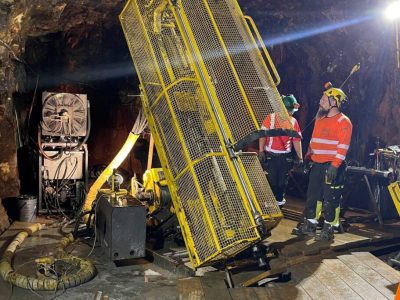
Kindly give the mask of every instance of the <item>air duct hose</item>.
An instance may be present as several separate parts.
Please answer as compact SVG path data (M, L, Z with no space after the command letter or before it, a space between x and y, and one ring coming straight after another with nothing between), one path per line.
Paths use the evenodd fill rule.
M0 274L4 280L16 286L27 289L47 291L53 291L59 289L64 289L74 287L89 281L96 275L96 270L93 264L88 260L73 256L65 253L65 249L70 243L74 241L74 237L70 234L63 238L56 249L54 257L49 257L37 259L43 261L48 261L61 260L77 267L80 269L76 274L66 275L61 275L58 279L29 277L15 272L12 266L12 260L15 254L16 249L21 245L27 236L31 235L35 232L45 228L45 225L37 223L30 226L18 234L7 248L0 263Z

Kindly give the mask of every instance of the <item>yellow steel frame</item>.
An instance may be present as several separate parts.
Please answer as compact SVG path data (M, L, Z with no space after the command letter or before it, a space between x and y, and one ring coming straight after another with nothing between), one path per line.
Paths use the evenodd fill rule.
M196 47L195 38L193 34L190 30L190 26L185 16L183 16L183 24L177 23L181 31L183 31L183 25L188 32L189 36L194 47L195 47L196 57L191 57L192 60L192 61L196 61L200 55L200 50ZM218 117L222 119L223 123L224 129L230 140L234 140L227 125L227 123L224 119L224 114L220 106L218 101L215 102L217 110ZM214 89L212 89L213 84L212 83L209 76L205 77L206 85L211 91L213 99L218 99ZM239 189L242 198L246 198L244 190L236 175L235 180ZM200 60L199 63L201 70L204 74L208 73L203 61ZM250 217L251 215L251 211L249 203L245 200L244 204ZM228 164L229 167L232 174L236 172L232 164ZM209 110L213 110L209 102L205 102ZM198 79L201 77L198 70L196 68L195 71ZM215 120L216 116L212 114L211 116L215 124L218 122ZM245 95L244 91L242 86L240 84L240 92ZM228 156L227 150L223 148L224 156ZM225 46L224 51L228 57L230 56ZM205 88L201 83L200 85L205 95ZM189 41L184 41L189 50ZM220 34L216 28L218 37L222 39ZM173 10L176 18L177 18L177 14L174 8ZM231 60L229 60L232 69L234 69ZM253 226L256 227L255 223L253 221ZM219 133L221 141L223 139ZM254 194L252 194L254 200L255 199ZM241 166L242 172L244 168ZM261 211L258 205L258 210ZM209 8L207 5L208 10L209 12ZM248 106L248 102L246 99L247 104ZM190 56L192 55L189 53Z
M400 190L399 181L394 181L396 182L391 183L388 187L389 192L391 196L392 200L394 204L398 215L400 216Z
M253 28L262 44L263 51L268 59L270 65L278 79L275 84L279 85L280 78L264 44L257 30L253 20L249 16L243 17L245 19L249 19L253 24ZM178 25L183 32L183 25L188 32L192 43L195 44L195 38L193 34L190 30L190 26L187 18L183 15L183 24L178 23ZM211 10L207 4L207 1L204 1L211 18L219 39L220 39L222 44L224 44L221 34L218 29L218 27L213 19ZM283 217L282 213L280 211L275 214L269 215L261 213L264 220L279 219ZM235 71L235 78L239 84L240 90L245 100L247 106L252 110L245 92ZM215 92L211 87L213 86L209 75L206 78L206 86L211 89L213 100L218 98ZM247 186L251 186L250 182L246 174L243 164L240 163L239 166ZM224 113L220 106L218 101L216 101L218 115L222 120L224 117ZM233 140L230 130L226 125L228 123L223 119L224 128L230 140ZM246 197L243 189L239 181L236 176L236 180L242 196ZM204 64L201 60L199 64L202 72L206 74L208 73ZM265 71L272 80L265 62L260 56ZM248 202L244 202L247 212L252 213ZM258 212L262 211L258 202L254 202ZM257 198L252 189L250 189L252 200ZM230 55L227 49L224 45L224 52L229 59ZM236 70L230 58L229 63L232 70ZM199 56L200 50L194 45L196 54ZM229 166L232 173L236 173L231 163ZM252 112L252 117L256 125L257 122ZM288 116L286 109L281 110ZM196 57L192 57L192 61L198 60ZM176 19L177 15L175 9L173 9ZM186 45L189 49L188 42L187 41ZM210 110L212 109L207 101ZM198 79L200 76L197 72ZM238 5L237 8L241 11ZM250 29L248 34L251 34ZM254 40L253 38L254 44L256 44Z
M196 267L231 256L239 252L262 239L255 220L255 214L261 215L268 229L276 225L283 216L273 199L262 207L252 186L252 170L244 165L240 156L233 155L230 149L231 143L236 142L228 123L209 70L202 58L203 53L199 49L197 40L182 4L182 0L177 1L165 0L129 0L120 16L125 35L141 85L143 107L165 174L175 210L192 264ZM193 97L206 109L213 127L211 131L220 145L217 150L210 149L199 156L191 157L194 145L187 136L188 133L180 121L184 113L178 111L174 105L176 100L173 93L174 89L183 89L186 84L197 91ZM254 108L248 97L223 36L214 17L212 9L207 0L198 0L202 3L228 63L241 98L247 109L254 128L259 130L261 122L254 112ZM192 77L175 75L174 68L182 67L174 65L174 57L170 58L161 37L163 26L177 31L184 47L186 57L193 72ZM162 103L166 106L170 115L171 131L179 142L181 152L175 152L165 128L161 126L160 116L155 113ZM274 93L280 99L276 87L280 78L263 44L263 50L278 81L274 83L260 52L256 54ZM180 180L187 177L192 180L191 193L196 195L196 199L189 198L185 200L179 184ZM253 44L257 46L247 22L235 0L228 0L236 5L236 13L240 15ZM172 170L171 161L183 159L185 163L183 168ZM189 208L198 201L202 215L192 215L196 212ZM281 101L275 105L281 109L276 112L288 118ZM159 87L159 92L155 97L150 87ZM211 236L202 236L204 243L200 245L199 235L207 233ZM211 170L203 169L208 163L216 166ZM162 25L163 19L166 15L171 23ZM201 224L196 224L196 219L208 228L201 231ZM252 27L260 43L262 43L258 31ZM142 38L140 44L147 49L141 49L135 42ZM232 188L236 189L235 200L230 192ZM235 213L240 213L235 221L228 218L235 218ZM200 128L206 127L204 123L196 125ZM229 208L230 200L236 206ZM150 73L156 76L150 80ZM241 227L236 223L245 224ZM269 187L264 177L265 185Z

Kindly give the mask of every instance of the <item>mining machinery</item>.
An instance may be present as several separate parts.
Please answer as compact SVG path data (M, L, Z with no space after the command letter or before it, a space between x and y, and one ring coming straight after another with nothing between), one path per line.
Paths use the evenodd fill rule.
M263 136L282 135L296 136L277 89L280 79L253 20L243 14L236 0L129 0L121 14L120 19L136 71L139 77L143 110L149 125L162 166L162 172L152 171L151 176L162 176L150 182L164 181L168 191L162 189L157 192L150 187L140 190L145 194L158 193L159 199L165 199L167 194L172 201L172 206L165 206L176 215L189 256L194 269L228 259L251 247L255 253L259 253L259 244L281 220L282 214L274 198L256 153L244 152L244 148L251 142ZM279 126L270 130L260 130L262 122L268 114L274 114ZM149 215L155 215L165 204L154 198L147 210ZM259 254L260 264L264 259Z

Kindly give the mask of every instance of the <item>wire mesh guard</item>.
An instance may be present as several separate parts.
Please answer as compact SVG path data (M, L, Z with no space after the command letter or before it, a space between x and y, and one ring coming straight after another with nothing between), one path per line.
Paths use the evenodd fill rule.
M240 155L236 158L230 158L226 144L238 142L250 133L259 130L266 115L275 113L282 122L276 126L283 129L292 129L286 110L250 30L235 0L185 0L179 1L157 0L130 0L119 17L121 22L141 85L144 96L143 105L169 186L174 205L190 257L195 268L207 263L233 256L261 239L254 220L254 212L260 213L269 229L275 226L282 216L256 155Z

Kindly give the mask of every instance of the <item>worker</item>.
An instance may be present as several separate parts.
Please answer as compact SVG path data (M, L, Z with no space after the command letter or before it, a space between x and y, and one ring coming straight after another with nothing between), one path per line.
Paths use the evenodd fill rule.
M304 222L292 231L293 234L301 236L315 236L315 240L320 241L328 241L333 240L335 227L339 227L340 200L344 182L345 163L344 163L350 144L352 132L352 124L349 118L340 111L340 107L346 99L346 94L340 89L334 88L330 83L321 97L313 132L306 158L310 158L312 166L310 171L306 205L304 212ZM324 222L321 232L316 235L316 229L323 208Z
M301 141L301 133L299 125L293 114L299 109L300 105L293 95L282 95L282 99L286 109L290 116L290 120L296 132L299 134L300 138L296 137L294 138L286 136L273 136L259 139L259 153L262 166L264 170L267 174L267 178L276 200L279 207L282 208L286 201L284 197L285 192L288 182L288 173L293 166L292 145L294 145L294 149L297 155L297 163L302 164L303 160ZM277 124L277 115L274 113L267 116L264 121L261 128L265 130L275 129Z

